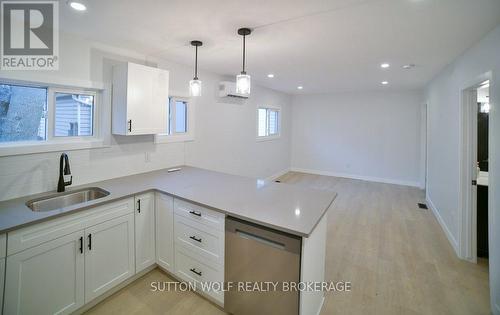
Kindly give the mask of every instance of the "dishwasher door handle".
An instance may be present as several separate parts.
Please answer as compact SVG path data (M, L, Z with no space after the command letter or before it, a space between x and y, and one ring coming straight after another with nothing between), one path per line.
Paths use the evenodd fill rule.
M285 245L279 242L277 242L273 240L250 233L242 231L238 229L236 229L236 235L243 238L250 240L256 241L261 243L278 249L283 250L285 249Z

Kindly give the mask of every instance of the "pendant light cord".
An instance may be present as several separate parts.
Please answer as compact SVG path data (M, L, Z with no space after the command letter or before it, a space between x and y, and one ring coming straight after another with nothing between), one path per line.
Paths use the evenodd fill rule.
M197 80L198 79L197 74L197 62L198 50L198 46L195 46L195 78L193 79Z
M245 57L246 53L245 52L246 48L245 45L245 41L246 35L243 35L243 69L242 74L246 74L245 69Z

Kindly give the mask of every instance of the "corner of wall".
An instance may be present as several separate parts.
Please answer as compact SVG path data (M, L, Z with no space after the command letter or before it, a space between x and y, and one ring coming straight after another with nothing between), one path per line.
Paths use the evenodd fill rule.
M459 246L457 241L451 232L443 219L440 214L438 210L430 198L430 197L427 193L426 196L426 201L432 212L436 218L441 227L445 234L449 242L454 250L458 258L462 257L460 255Z

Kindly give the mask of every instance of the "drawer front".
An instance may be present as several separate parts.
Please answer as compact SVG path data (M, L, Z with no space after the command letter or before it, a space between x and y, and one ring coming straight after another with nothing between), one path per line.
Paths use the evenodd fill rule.
M218 302L222 305L224 300L224 293L222 290L209 290L203 291L202 289L201 282L209 284L210 283L216 283L222 285L224 279L222 266L204 264L201 258L191 254L181 248L178 249L176 249L175 258L175 263L176 275L183 280L192 283L196 284L198 290ZM219 289L219 287L214 288Z
M7 242L6 234L0 234L0 259L5 257L6 256Z
M221 231L224 231L224 222L225 216L224 214L189 202L175 198L174 201L174 210L175 214L189 218L194 221Z
M122 200L78 212L74 214L65 216L23 228L8 233L8 238L7 255L11 255L54 239L86 228L97 224L129 213L133 213L134 209L134 198L128 198Z
M224 233L211 227L209 227L179 215L175 215L174 231L175 235L175 242L176 246L182 246L187 249L194 252L200 256L213 262L220 265L224 264Z

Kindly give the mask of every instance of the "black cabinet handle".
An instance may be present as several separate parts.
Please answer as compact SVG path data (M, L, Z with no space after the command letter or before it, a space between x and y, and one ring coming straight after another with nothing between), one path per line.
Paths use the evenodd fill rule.
M192 268L189 270L199 276L202 276L202 272L200 270L199 272L195 270L197 269L194 268Z
M201 212L193 211L189 211L189 213L197 216L201 217Z
M189 238L200 243L202 242L202 238L197 238L194 236L190 236Z
M137 202L138 204L138 210L137 208L139 214L141 211L141 201L139 198Z
M79 246L80 253L83 253L83 236L79 238L80 244L80 248Z
M88 236L88 249L91 250L92 248L92 236L90 233Z
M128 129L130 133L132 130L132 121L131 118L128 122L129 124L129 128Z

